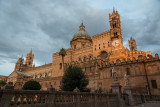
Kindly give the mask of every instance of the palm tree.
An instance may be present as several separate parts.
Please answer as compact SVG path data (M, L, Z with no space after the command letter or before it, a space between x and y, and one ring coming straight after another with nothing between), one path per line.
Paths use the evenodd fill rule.
M59 56L62 56L62 69L64 73L64 58L67 54L66 55L66 51L63 47L61 50L60 48Z

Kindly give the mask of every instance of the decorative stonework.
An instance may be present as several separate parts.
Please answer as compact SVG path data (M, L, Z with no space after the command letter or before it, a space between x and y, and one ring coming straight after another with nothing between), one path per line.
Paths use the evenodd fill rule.
M88 28L81 24L79 31L83 31L77 34L83 34L80 36L74 36L70 43L71 43L71 47L65 50L67 54L64 58L64 71L69 65L76 66L80 66L85 73L88 77L90 82L88 86L91 90L95 90L101 87L103 91L104 90L110 91L110 87L114 81L117 81L122 85L122 89L124 89L124 86L130 85L130 86L135 92L142 93L146 93L146 88L147 84L146 79L146 75L148 76L150 85L151 79L152 79L157 81L157 86L159 86L160 76L160 61L157 53L154 57L150 51L146 52L138 50L136 44L136 40L132 38L130 40L129 45L133 45L134 49L128 49L123 46L123 36L121 32L121 27L120 16L118 11L114 10L109 16L110 22L110 30L92 36L92 39L86 32ZM59 54L59 52L53 53L52 57L54 58L52 63L42 65L37 67L33 65L34 52L31 51L27 54L25 64L24 63L24 58L22 57L17 61L14 72L11 73L7 79L7 82L11 81L20 90L24 83L30 79L33 79L40 82L43 90L47 90L47 89L51 84L56 90L60 90L61 80L64 73L60 66L61 66L62 62L62 58ZM125 83L124 80L124 75L126 71L126 67L130 69L130 73L129 78L125 76ZM31 78L27 78L26 76L21 76L15 72L15 71L22 72L31 76ZM150 86L154 94L160 93L160 90L154 89ZM99 82L103 85L98 85ZM115 73L114 68L116 71ZM114 76L114 80L113 79Z

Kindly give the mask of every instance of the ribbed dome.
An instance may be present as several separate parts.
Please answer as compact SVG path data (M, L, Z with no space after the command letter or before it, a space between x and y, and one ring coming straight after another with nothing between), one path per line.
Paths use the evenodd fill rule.
M74 37L78 37L79 36L80 37L85 36L90 38L90 35L85 31L81 30L74 34Z
M80 38L84 38L91 39L90 35L85 31L85 25L84 27L83 22L80 27L78 28L80 28L78 32L74 34L73 39Z

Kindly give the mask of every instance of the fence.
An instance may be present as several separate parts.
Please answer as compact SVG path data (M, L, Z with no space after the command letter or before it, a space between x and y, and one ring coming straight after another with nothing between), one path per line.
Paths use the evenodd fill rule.
M15 90L10 86L2 90L0 90L0 107L40 107L119 107L119 99L117 94L113 94L101 93L102 94L94 93L78 92L58 92L54 90L55 89L51 87L46 91L36 91L26 90L28 91L22 90Z
M138 94L140 95L136 94L133 94L134 98L134 99L136 102L136 104L139 104L149 102L147 103L155 102L159 102L160 104L160 95L150 95L152 96L148 95L142 95Z

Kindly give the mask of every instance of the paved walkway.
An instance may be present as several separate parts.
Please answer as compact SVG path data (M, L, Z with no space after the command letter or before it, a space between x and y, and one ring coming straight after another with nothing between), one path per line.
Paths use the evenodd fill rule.
M129 107L160 107L160 103L143 103L145 104L141 104L136 106L126 106Z

